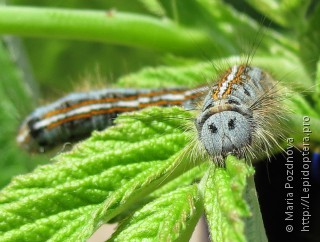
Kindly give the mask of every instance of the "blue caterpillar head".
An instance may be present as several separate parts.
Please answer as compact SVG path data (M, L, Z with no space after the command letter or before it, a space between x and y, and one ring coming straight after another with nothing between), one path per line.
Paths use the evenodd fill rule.
M238 156L243 157L247 151L255 145L259 144L268 143L270 127L273 125L272 119L278 115L274 102L269 100L276 100L277 96L277 92L269 92L274 86L274 81L270 76L263 72L258 68L241 65L231 67L205 97L201 111L196 120L196 125L200 142L202 143L208 154L212 157L224 157L229 154L233 154Z
M198 117L196 120L196 125L199 137L201 142L210 156L225 156L230 153L235 154L239 154L242 152L242 148L251 144L254 125L252 118L252 111L242 104L240 100L236 98L229 98L227 99L214 101L213 99L209 99L210 101L205 103L204 110ZM210 93L208 95L210 98Z

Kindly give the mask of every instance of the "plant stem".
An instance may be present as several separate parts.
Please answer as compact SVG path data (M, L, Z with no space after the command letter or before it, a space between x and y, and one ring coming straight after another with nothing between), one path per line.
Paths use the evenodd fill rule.
M265 230L261 212L257 195L254 179L254 175L252 175L247 177L247 183L248 183L246 188L245 197L246 202L249 204L252 215L251 217L245 219L246 221L245 231L247 240L250 241L257 241L266 242L268 241Z
M177 25L168 19L159 19L147 16L111 11L77 10L68 10L48 8L20 7L0 7L0 34L11 34L29 37L35 36L40 37L59 38L94 41L110 43L136 47L142 47L156 50L180 53L194 53L198 51L197 46L210 46L210 41L207 35L203 32L184 28Z

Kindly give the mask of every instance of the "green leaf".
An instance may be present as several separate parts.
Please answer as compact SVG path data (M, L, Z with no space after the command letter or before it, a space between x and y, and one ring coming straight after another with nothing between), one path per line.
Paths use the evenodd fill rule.
M142 241L146 240L151 241L185 241L189 240L193 230L203 211L203 202L197 185L191 185L166 194L153 201L134 213L132 217L124 221L113 235L110 241Z
M166 11L158 0L139 0L145 7L148 11L154 14L162 17L166 15Z
M172 87L182 86L183 87L193 87L200 85L211 83L214 84L223 72L232 65L241 64L245 61L236 55L235 57L214 59L208 62L200 62L195 64L191 64L183 66L174 67L168 66L163 66L155 68L145 68L139 72L127 75L119 79L118 85L124 87L132 87L132 86L145 88ZM304 90L311 87L313 84L311 79L305 71L301 63L297 57L290 55L290 59L279 56L256 56L251 64L261 68L272 74L276 80L280 80L282 85L290 84L294 90ZM278 69L280 65L282 69ZM294 68L295 72L291 72Z
M289 95L288 99L285 100L284 103L287 107L290 107L290 112L296 114L311 116L311 117L318 118L320 117L318 113L303 96L302 94L295 92L291 92Z
M204 84L206 80L212 79L217 72L212 66L212 64L207 62L192 65L177 67L166 67L166 66L154 68L146 68L136 73L130 74L119 79L118 86L128 87L133 86L147 88L170 87L182 86L183 87L194 87L201 84Z
M243 218L251 216L249 208L245 201L243 199L245 188L247 184L247 177L253 175L253 169L247 166L243 160L239 160L231 156L226 159L226 168L213 166L209 169L207 174L202 180L200 185L204 194L205 206L205 211L209 227L209 231L211 236L212 241L246 241L245 236L244 223Z
M284 0L280 1L276 0L246 0L250 5L276 23L284 27L293 28L301 28L305 22L303 21L308 7L311 1L307 0L303 1L299 0Z
M250 17L246 12L241 12L237 10L230 5L222 1L218 0L213 1L209 0L197 0L197 1L207 13L210 17L205 18L208 20L206 24L209 28L213 26L217 29L208 31L212 34L211 38L215 41L219 41L219 38L224 38L225 43L232 42L230 49L225 49L222 51L228 53L232 48L237 51L229 52L235 54L243 54L244 51L247 54L259 45L258 52L265 52L269 54L277 48L282 49L283 52L292 51L297 51L297 45L294 39L283 36L279 31L275 31L271 29L264 29L262 20L259 22ZM217 47L214 53L221 51L221 47ZM260 37L262 41L260 42Z
M133 113L124 115L117 120L117 125L103 132L95 132L91 138L83 142L70 152L56 157L54 164L40 167L30 174L17 177L0 194L0 241L7 241L17 240L22 241L42 241L46 240L59 241L77 241L86 239L103 223L107 222L162 185L197 165L197 161L189 162L182 158L178 159L180 150L186 145L190 137L190 133L185 132L181 120L190 121L191 115L178 107L165 109L154 108L134 114ZM165 119L174 116L178 119Z
M195 167L188 171L186 171L180 176L169 182L153 192L149 195L144 198L140 201L135 203L134 205L124 212L112 219L110 222L114 223L120 221L125 218L129 216L129 214L132 214L135 210L139 209L144 205L154 200L163 195L174 191L180 188L183 188L190 185L191 184L198 183L203 176L208 167L208 163L206 162L199 166Z
M199 166L195 167L191 170L187 171L182 175L166 184L152 193L151 193L149 197L156 198L166 193L172 192L181 187L185 187L190 185L189 184L197 183L200 181L204 174L208 169L208 167L209 163L207 162Z
M319 114L320 108L320 57L317 63L317 69L315 81L315 91L313 97L313 98L315 102L315 107L317 110Z
M27 172L34 167L34 166L38 161L29 157L17 147L16 140L16 130L21 120L21 114L26 114L26 111L31 110L32 102L31 96L23 80L21 71L17 67L14 59L14 55L8 50L11 46L9 40L5 41L1 38L0 43L0 64L1 68L0 81L0 125L1 129L0 142L0 151L1 155L0 166L0 188L7 184L10 180L12 176Z
M317 69L317 63L320 57L320 48L319 44L320 34L320 28L319 24L320 18L320 4L317 4L313 9L312 15L309 17L306 28L300 29L299 33L300 49L300 55L307 70L314 79Z
M320 142L320 117L319 113L317 109L319 102L317 99L319 100L319 96L317 97L317 92L312 92L308 90L314 90L314 86L310 88L305 90L305 94L301 94L297 92L290 92L287 99L284 100L283 104L288 108L288 112L286 115L287 119L287 123L286 127L283 127L286 132L288 137L293 137L296 143L302 142L305 135L303 131L304 117L310 117L310 127L312 131L312 139L309 141L315 144ZM310 99L314 98L315 102L316 103L312 105L306 97L309 93Z
M246 227L245 225L245 230L246 240L249 241L256 241L267 242L268 240L264 226L262 215L260 209L259 202L255 185L254 177L253 174L248 176L247 181L247 185L245 191L244 197L250 208L251 214L253 216L246 217L244 220Z

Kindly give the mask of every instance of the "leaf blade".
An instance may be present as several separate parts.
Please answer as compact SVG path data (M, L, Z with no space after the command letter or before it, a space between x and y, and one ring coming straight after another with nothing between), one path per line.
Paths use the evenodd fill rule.
M72 238L76 241L88 238L100 224L108 221L157 188L195 166L197 164L178 159L179 152L187 143L189 134L185 133L180 120L163 119L163 115L177 115L188 120L191 114L180 108L175 107L166 109L158 108L152 108L136 114L126 114L118 119L117 125L103 132L96 132L93 137L82 143L70 153L63 154L57 157L58 162L38 168L31 174L16 177L11 184L1 191L0 202L0 241L8 241L12 238L32 239L32 241L41 241L56 238L55 241ZM66 228L56 227L56 235L47 231L55 231L54 226L45 226L51 224L58 223L62 218L72 228L78 228L72 233ZM86 212L74 219L72 212L86 206L92 206ZM133 138L127 142L122 139L127 133L129 128ZM109 145L113 144L114 150L109 150L103 144ZM136 119L140 114L141 119Z
M226 168L216 167L212 166L206 177L204 177L200 185L204 195L205 207L205 212L207 219L210 233L212 241L246 241L244 231L245 225L243 218L250 216L250 211L248 206L243 199L243 193L246 186L246 177L252 173L252 170L248 169L244 162L237 159L235 157L229 156L226 160Z
M145 240L166 241L172 241L176 240L181 241L185 241L190 238L192 232L203 211L203 205L201 196L199 191L197 185L193 185L181 188L177 190L164 195L160 197L151 203L145 206L140 210L136 212L133 216L120 225L118 229L110 240L111 241L141 241ZM174 203L171 201L179 201Z

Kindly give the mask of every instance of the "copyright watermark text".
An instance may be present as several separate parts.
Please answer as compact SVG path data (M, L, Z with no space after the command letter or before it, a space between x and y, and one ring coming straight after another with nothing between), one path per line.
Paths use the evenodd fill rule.
M292 138L287 138L286 159L285 167L286 169L286 174L284 187L285 189L285 210L284 214L285 224L285 229L288 233L294 231L295 226L300 225L297 229L302 232L306 232L310 231L310 219L311 215L310 210L310 190L311 186L310 179L310 168L311 164L310 155L310 137L312 132L310 126L310 118L307 116L303 116L302 129L303 135L302 140L297 141ZM296 151L294 148L294 142L301 143L302 145L301 155L302 155L300 160L295 159L294 152ZM300 174L295 174L297 173L297 169L294 170L294 165L300 168ZM298 220L302 222L297 223ZM294 224L294 219L296 221ZM296 163L300 162L300 164Z

